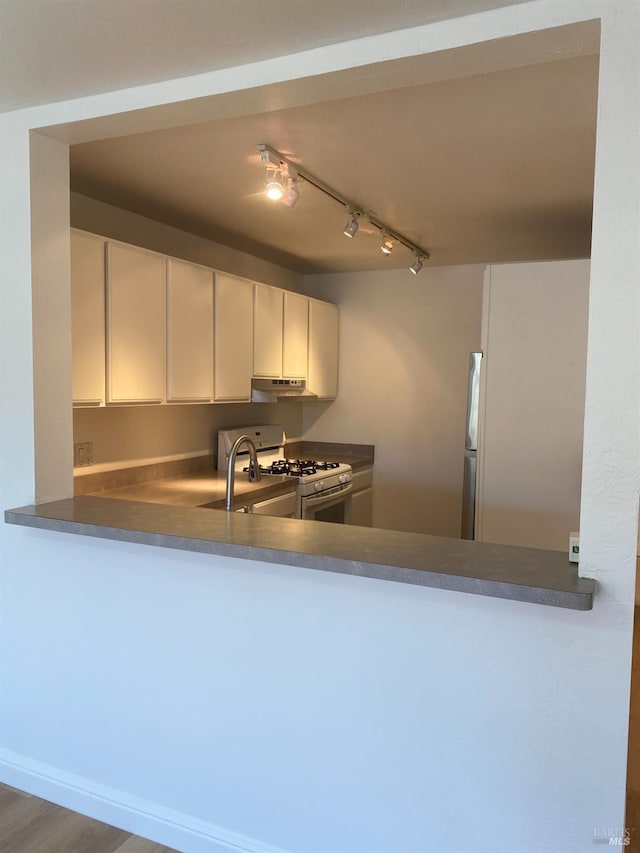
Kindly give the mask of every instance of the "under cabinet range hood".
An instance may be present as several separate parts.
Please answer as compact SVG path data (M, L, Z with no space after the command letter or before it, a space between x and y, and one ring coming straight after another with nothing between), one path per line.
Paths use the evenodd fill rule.
M317 395L307 389L305 379L262 379L252 378L251 402L289 402L306 399L317 399Z

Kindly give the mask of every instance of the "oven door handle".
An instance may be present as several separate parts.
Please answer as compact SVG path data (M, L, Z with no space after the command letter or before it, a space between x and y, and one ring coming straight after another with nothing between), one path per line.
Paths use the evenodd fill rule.
M303 499L304 501L305 508L313 508L325 503L336 502L351 492L354 484L350 483L335 491L331 490L322 494L315 495L312 497L307 497Z

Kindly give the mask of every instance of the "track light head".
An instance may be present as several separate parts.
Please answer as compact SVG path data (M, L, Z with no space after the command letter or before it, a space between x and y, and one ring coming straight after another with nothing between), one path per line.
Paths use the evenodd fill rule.
M297 186L297 178L289 175L287 183L287 192L282 198L282 203L289 207L293 207L299 199L299 192Z
M272 200L281 200L284 195L284 188L283 184L282 173L280 169L267 166L266 187L266 193L268 198Z
M354 237L357 232L359 227L358 218L362 215L361 211L353 210L348 207L349 214L349 218L343 232L346 236L351 238Z
M382 237L382 241L380 249L383 254L388 257L391 253L393 249L393 242L392 238L388 236L383 233Z
M417 275L423 267L423 257L417 255L414 264L409 268L411 272L415 275Z

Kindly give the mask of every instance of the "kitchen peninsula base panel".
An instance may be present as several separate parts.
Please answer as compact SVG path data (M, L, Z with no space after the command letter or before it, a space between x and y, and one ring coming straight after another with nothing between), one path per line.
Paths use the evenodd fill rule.
M6 523L61 532L327 571L577 610L591 610L596 584L595 580L578 577L576 568L563 553L481 543L408 533L285 518L257 517L245 514L83 496L38 505L5 510ZM292 542L305 543L297 547Z

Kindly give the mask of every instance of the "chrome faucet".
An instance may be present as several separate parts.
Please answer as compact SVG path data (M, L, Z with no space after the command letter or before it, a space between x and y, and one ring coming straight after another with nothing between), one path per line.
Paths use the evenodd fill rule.
M226 488L226 511L233 511L234 495L235 461L238 451L241 445L246 443L249 451L250 459L248 478L249 482L259 482L261 477L255 444L248 436L242 435L236 439L229 453L227 463Z

